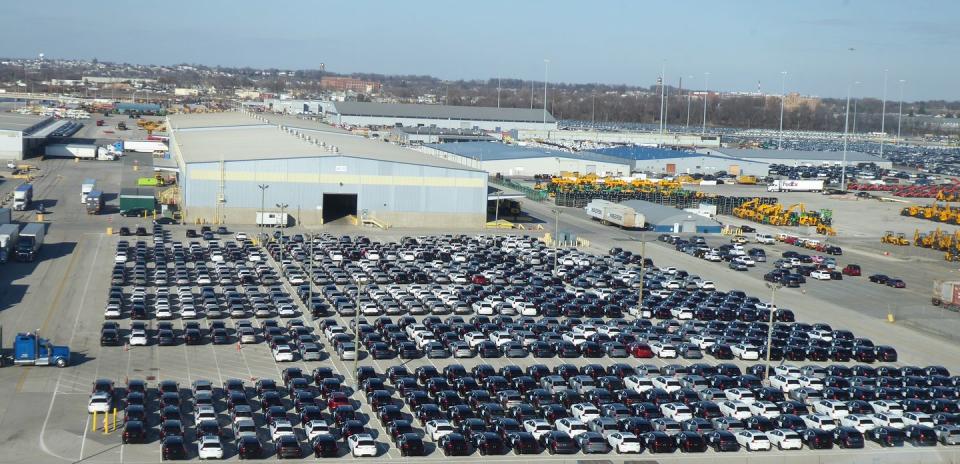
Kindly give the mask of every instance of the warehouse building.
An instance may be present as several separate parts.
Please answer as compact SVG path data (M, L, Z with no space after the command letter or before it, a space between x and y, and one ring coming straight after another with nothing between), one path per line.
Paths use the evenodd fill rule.
M427 127L420 126L416 127L396 127L391 129L390 134L390 140L403 145L416 145L440 143L470 142L473 141L495 141L496 139L485 132L481 130L473 129L452 129L433 127Z
M58 124L52 116L43 116L27 115L16 113L0 113L0 159L7 160L21 160L29 157L42 155L48 134L67 121Z
M844 157L842 152L834 151L795 150L789 149L780 150L768 149L750 149L721 148L717 149L701 150L704 154L709 154L754 162L772 164L781 164L791 166L803 166L842 165ZM879 168L892 169L892 161L883 159L878 156L861 152L847 151L846 158L848 165L855 165L859 163L875 163Z
M642 215L649 230L660 233L721 233L722 225L715 220L705 216L675 208L641 200L628 200L619 204L633 209L636 215Z
M500 175L510 177L530 177L540 174L558 176L566 172L585 174L596 174L602 176L629 176L631 171L631 163L621 158L603 155L591 152L569 152L544 148L489 142L463 142L465 143L424 144L420 150L435 157L480 169L492 175Z
M486 220L487 176L482 171L383 142L368 139L310 121L311 130L295 129L284 125L270 124L266 118L237 112L212 114L172 115L167 118L171 151L178 164L182 207L187 222L221 222L233 224L256 224L257 211L288 213L291 223L313 225L362 221L402 227L435 227L464 228L481 227Z
M597 149L593 151L601 154L618 157L633 161L633 171L654 174L661 176L670 176L686 174L712 174L723 172L732 175L745 175L766 176L769 168L769 163L713 154L699 153L690 151L641 146L630 145L616 147Z
M719 148L722 144L722 139L720 135L707 135L683 133L660 133L611 130L560 130L554 129L550 130L536 129L519 129L511 132L511 136L517 140L546 140L554 142L590 142L597 143L695 148Z
M519 129L557 129L557 121L549 112L545 113L543 109L481 107L465 106L355 102L332 102L322 108L331 124L366 127L381 126L393 127L398 126L416 127L420 126L453 129L477 129L501 132Z

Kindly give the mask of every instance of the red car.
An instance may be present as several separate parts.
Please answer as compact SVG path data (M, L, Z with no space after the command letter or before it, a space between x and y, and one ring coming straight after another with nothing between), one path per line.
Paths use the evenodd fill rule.
M638 342L630 345L629 350L632 355L637 358L653 358L654 354L648 343Z
M487 285L488 281L486 277L480 274L476 274L478 275L474 275L471 279L472 284L482 285Z
M351 404L349 398L342 392L332 392L327 401L328 410L333 411L339 406L347 406Z
M850 276L861 276L861 269L859 265L855 264L849 264L842 269L842 274Z

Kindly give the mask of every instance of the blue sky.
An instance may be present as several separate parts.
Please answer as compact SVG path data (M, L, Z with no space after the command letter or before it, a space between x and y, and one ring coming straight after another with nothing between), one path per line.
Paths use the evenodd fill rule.
M913 0L692 1L652 2L641 1L489 0L478 2L450 1L203 1L132 2L115 0L88 2L54 0L45 2L10 2L3 7L6 18L0 32L0 56L24 57L43 52L50 58L96 58L112 61L162 64L183 63L304 69L324 63L330 71L433 75L445 79L505 77L543 79L545 57L550 60L549 81L651 85L665 63L667 80L674 85L682 75L685 87L701 88L708 70L712 89L755 91L759 80L762 90L779 92L781 71L787 71L787 90L822 96L844 96L849 82L858 81L854 95L881 97L884 69L889 69L889 97L896 100L899 79L906 79L905 99L960 99L955 77L960 75L960 34L953 23L960 17L960 2Z

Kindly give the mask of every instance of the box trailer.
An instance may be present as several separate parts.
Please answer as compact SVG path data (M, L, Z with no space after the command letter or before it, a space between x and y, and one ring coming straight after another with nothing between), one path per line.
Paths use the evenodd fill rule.
M53 144L45 146L45 157L64 158L96 159L100 149L97 145L91 144Z
M775 180L768 186L767 190L770 192L821 192L824 188L824 180L788 180Z
M286 227L289 223L289 216L287 213L269 212L256 212L256 224L259 225L275 227Z
M20 228L18 224L7 223L7 224L0 225L0 262L7 262L14 248L19 237L19 232Z
M633 208L604 200L594 199L585 208L587 215L605 224L613 224L621 227L630 229L643 227L645 223L645 219L643 215L636 212Z
M14 192L14 210L19 211L24 211L29 208L33 197L33 189L32 184L27 183L17 186Z
M120 213L123 214L132 209L143 209L149 211L156 211L156 199L152 189L130 188L126 188L121 190L119 197L119 205Z
M104 203L102 192L98 190L92 190L86 197L85 207L87 214L100 214Z
M86 204L87 195L96 188L96 180L88 178L89 179L85 179L81 185L81 204Z
M19 234L19 238L16 245L16 255L18 260L23 261L34 261L44 241L45 236L46 224L42 223L30 223L25 225Z
M955 311L960 310L960 281L948 281L934 280L932 304L935 306L940 306Z
M157 151L167 152L168 148L167 144L161 141L147 140L130 140L126 141L123 141L123 151L130 151L142 153L153 153Z

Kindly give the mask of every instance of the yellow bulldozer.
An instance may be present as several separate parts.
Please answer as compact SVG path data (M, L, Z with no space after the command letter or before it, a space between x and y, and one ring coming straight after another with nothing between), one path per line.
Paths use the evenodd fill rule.
M895 233L891 231L887 231L881 238L881 243L891 244L897 246L908 246L910 243L903 233Z

